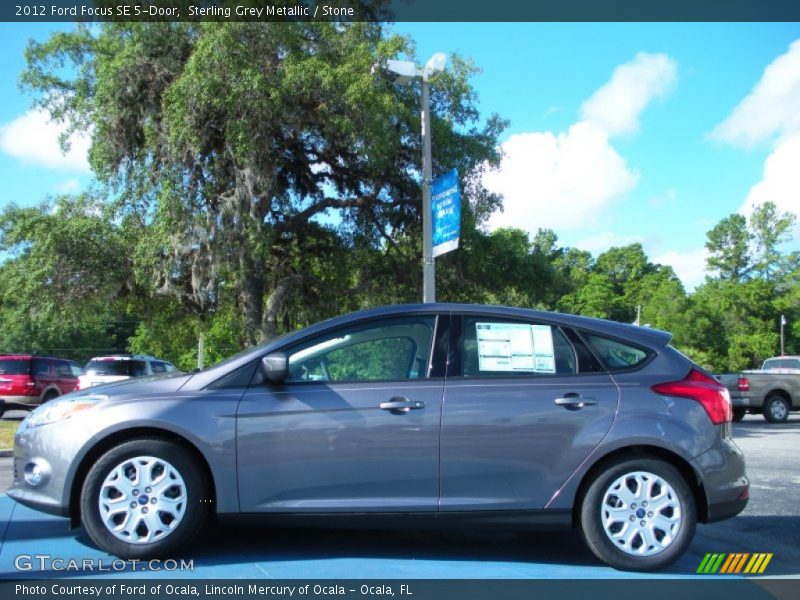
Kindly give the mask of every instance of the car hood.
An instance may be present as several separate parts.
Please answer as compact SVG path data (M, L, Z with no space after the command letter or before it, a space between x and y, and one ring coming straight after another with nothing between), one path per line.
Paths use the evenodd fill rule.
M112 397L125 395L144 394L174 393L181 389L193 376L193 374L180 374L160 375L129 379L93 386L84 390L75 391L64 396L75 399L86 396L103 396Z

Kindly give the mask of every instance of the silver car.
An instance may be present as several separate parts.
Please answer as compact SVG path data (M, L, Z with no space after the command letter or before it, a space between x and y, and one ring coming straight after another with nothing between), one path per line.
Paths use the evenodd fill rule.
M403 525L409 527L580 528L590 549L604 562L621 569L656 570L676 560L689 546L697 524L736 516L747 504L749 485L742 454L732 440L729 393L711 376L669 345L670 333L595 319L521 309L447 304L427 304L373 309L326 321L242 353L204 371L159 379L133 380L69 394L36 410L21 425L15 439L14 485L7 493L18 502L80 523L97 546L121 557L136 558L170 555L196 535L212 511L220 517L255 513L267 518L365 526Z

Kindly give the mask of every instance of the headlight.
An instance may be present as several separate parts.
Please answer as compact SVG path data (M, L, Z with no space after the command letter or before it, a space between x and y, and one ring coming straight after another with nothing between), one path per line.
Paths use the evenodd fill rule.
M56 399L36 409L27 417L26 421L27 427L35 427L64 420L92 407L105 398L101 396L85 396L74 399Z

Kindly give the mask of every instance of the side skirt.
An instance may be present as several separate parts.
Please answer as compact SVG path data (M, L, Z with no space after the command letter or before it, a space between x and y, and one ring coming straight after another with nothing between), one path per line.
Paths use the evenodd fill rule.
M366 513L237 513L217 514L217 520L236 525L270 525L280 527L296 527L358 529L421 529L440 530L491 529L495 531L564 531L572 528L572 512L568 510L533 510L529 511L472 511L468 512Z

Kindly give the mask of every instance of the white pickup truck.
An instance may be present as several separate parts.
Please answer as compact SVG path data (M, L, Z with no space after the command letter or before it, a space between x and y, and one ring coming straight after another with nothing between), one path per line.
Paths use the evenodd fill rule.
M761 370L722 374L716 378L729 390L732 403L734 421L741 420L748 412L752 414L762 414L767 421L774 423L786 421L790 411L800 411L800 356L784 356L770 358L764 361Z

